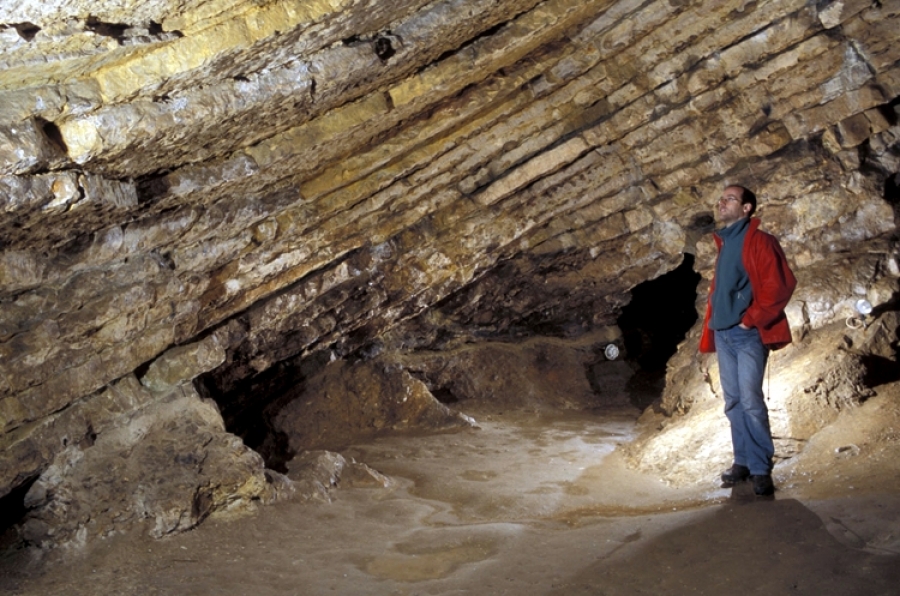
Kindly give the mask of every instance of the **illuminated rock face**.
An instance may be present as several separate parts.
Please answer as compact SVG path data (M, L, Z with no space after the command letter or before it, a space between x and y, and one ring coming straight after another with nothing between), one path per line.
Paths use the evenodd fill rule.
M139 1L107 3L60 1L7 3L0 10L0 462L0 496L20 489L58 464L74 443L93 450L99 429L125 428L177 387L199 399L187 386L195 379L236 417L265 397L246 393L286 363L297 364L326 353L337 359L387 349L434 349L456 340L547 335L570 338L614 324L633 287L676 267L685 253L697 254L696 266L708 279L715 254L709 236L713 202L725 182L751 185L762 198L759 213L805 281L790 309L795 331L813 334L846 317L859 296L883 306L896 295L898 270L895 234L898 208L900 59L900 5L895 2L720 1L522 0ZM689 340L670 367L664 411L686 411L702 395ZM248 480L238 501L271 497L272 486ZM115 388L130 378L143 384L125 400ZM263 463L249 465L247 478L262 478Z

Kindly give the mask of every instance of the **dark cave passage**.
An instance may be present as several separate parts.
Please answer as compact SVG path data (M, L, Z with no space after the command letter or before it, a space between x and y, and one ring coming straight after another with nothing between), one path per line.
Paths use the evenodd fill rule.
M286 403L295 398L295 394L302 386L305 378L320 368L327 359L327 354L318 353L304 361L287 361L276 364L261 374L238 382L228 379L228 372L214 371L198 377L195 385L201 396L215 401L222 415L227 431L240 437L246 445L261 455L269 468L282 473L287 471L286 464L295 454L289 449L283 436L273 428L272 418Z
M623 334L624 358L636 369L636 373L629 384L634 404L640 408L646 407L661 393L665 380L666 365L698 318L696 310L697 286L701 278L700 274L693 270L694 256L686 253L682 262L676 269L633 288L631 302L622 309L618 324Z
M693 269L694 255L686 254L680 266L668 273L633 288L631 302L623 308L617 324L622 331L626 358L638 365L641 371L651 373L664 370L667 362L698 318L695 308L697 296L696 288L701 278Z
M28 492L39 476L35 475L18 486L6 495L0 498L0 554L10 552L23 547L27 544L23 538L21 524L28 510L25 504L25 498Z
M694 255L685 255L681 264L670 272L633 288L631 302L623 309L617 323L622 332L623 359L612 370L604 364L602 379L598 378L598 370L587 370L589 381L599 394L608 391L613 378L621 379L633 405L642 410L660 397L665 381L666 364L697 319L696 307L697 289L701 276L693 270ZM276 429L275 418L290 403L302 395L310 381L320 375L331 362L331 352L322 351L305 357L284 361L253 377L240 380L233 375L241 369L242 360L236 359L228 366L199 377L196 384L200 394L217 402L228 430L242 438L245 444L262 455L268 467L280 472L286 471L286 464L295 454L284 434ZM447 386L447 378L439 382L427 375L412 373L427 385L436 400L455 409L462 398ZM345 414L334 421L335 445L340 443L344 425L352 425ZM360 399L353 390L343 387L349 400ZM353 408L374 408L374 403L359 402ZM393 416L385 401L385 417ZM602 356L597 357L602 363L607 360Z

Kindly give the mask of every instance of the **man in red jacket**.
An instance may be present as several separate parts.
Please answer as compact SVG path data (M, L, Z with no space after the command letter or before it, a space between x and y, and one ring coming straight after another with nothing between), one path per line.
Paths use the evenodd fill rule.
M701 353L717 352L721 385L725 402L725 413L730 422L734 455L733 465L721 475L726 486L750 478L756 495L770 495L775 491L771 475L774 448L762 386L769 351L780 348L791 342L791 334L784 310L796 285L796 280L789 267L782 249L775 237L759 230L760 219L751 217L756 208L756 195L742 186L728 186L717 203L716 215L721 227L713 236L719 250L700 342Z

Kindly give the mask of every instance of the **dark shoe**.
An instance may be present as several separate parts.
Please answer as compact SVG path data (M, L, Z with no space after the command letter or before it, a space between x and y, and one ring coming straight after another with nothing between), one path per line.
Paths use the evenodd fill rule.
M735 484L747 480L750 476L749 468L745 466L737 464L733 464L731 468L722 473L721 478L724 484Z
M754 492L756 495L763 496L772 495L775 490L771 475L754 475L750 477L752 482Z

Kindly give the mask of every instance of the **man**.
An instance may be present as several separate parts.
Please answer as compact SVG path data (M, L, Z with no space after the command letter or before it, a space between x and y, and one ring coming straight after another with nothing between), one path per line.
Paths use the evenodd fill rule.
M762 386L769 351L781 348L791 342L791 333L784 311L796 285L796 280L789 267L782 249L775 237L759 230L760 220L752 216L756 209L756 195L742 186L727 186L717 204L716 215L722 227L713 235L718 252L700 343L701 353L717 352L721 385L725 402L725 413L730 423L734 456L733 465L721 475L726 486L750 479L756 495L770 495L775 491L771 475L774 448Z

